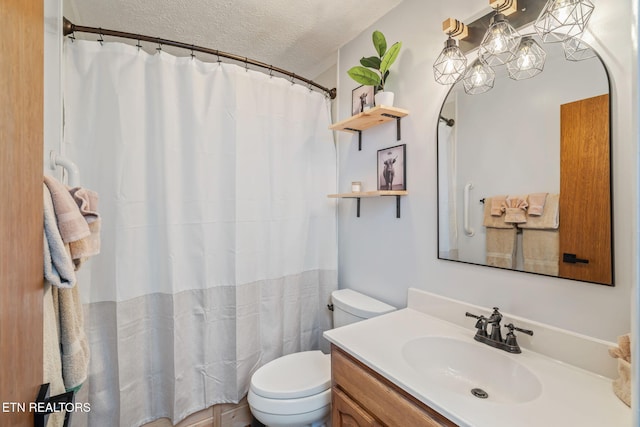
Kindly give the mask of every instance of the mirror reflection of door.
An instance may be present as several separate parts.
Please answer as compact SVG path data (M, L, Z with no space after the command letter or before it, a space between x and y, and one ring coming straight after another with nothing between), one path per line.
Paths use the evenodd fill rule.
M484 205L480 202L498 196L543 193L554 195L562 193L562 206L571 201L572 192L561 190L561 169L561 131L573 118L561 119L561 105L609 94L609 81L605 67L598 55L582 61L567 61L561 43L544 44L540 42L547 53L547 60L543 72L528 80L515 81L507 77L505 67L496 67L496 80L493 89L480 95L466 95L461 82L453 86L443 104L440 115L447 119L454 119L454 127L448 126L444 120L439 121L438 142L439 258L481 265L493 265L487 255L487 227L483 227ZM514 245L513 269L603 284L612 285L611 224L610 185L592 190L607 207L608 217L604 219L593 219L601 214L589 209L582 210L582 223L592 221L608 225L608 235L598 234L599 241L607 240L598 259L608 259L608 272L592 276L582 274L584 265L562 266L563 253L572 254L579 260L587 256L578 246L569 250L555 240L553 251L557 252L555 269L531 269L529 261L523 257L523 228L517 228L517 240ZM594 157L594 166L608 177L610 172L609 148L610 144L609 117L607 112L605 122L599 122L597 130L587 131L604 135L602 142L608 155ZM565 217L561 211L567 207L559 207L559 224L556 235L561 239L563 228L580 227L569 216ZM465 207L468 212L468 226L475 231L472 235L465 234L464 224ZM472 183L468 206L464 207L464 187ZM567 237L578 244L591 244L577 238ZM573 124L579 130L583 125Z
M604 284L612 284L611 239L610 165L609 128L609 94L561 105L561 147L560 210L562 217L562 226L560 230L560 276Z

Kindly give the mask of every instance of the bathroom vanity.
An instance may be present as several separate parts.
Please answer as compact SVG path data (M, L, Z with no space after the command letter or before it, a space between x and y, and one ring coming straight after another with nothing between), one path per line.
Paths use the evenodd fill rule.
M534 336L517 335L523 353L512 354L474 340L474 321L465 317L465 310L489 316L490 310L410 289L408 308L365 321L325 332L325 336L332 344L332 417L334 426L372 426L385 425L490 427L579 425L584 427L631 426L631 410L613 394L611 381L616 376L615 361L608 356L607 349L612 343L596 340L505 314L505 320L535 330Z
M388 380L346 353L337 346L332 345L331 355L332 371L332 426L337 427L349 427L380 426L379 419L386 425L395 426L422 426L431 427L452 426L456 425Z

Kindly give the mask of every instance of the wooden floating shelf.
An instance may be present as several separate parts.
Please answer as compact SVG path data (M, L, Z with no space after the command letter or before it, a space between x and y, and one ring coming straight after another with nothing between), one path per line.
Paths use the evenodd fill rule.
M380 191L356 192L347 193L333 194L328 195L329 198L353 198L357 200L356 216L360 218L360 204L361 198L370 198L377 197L392 196L396 197L396 218L400 218L400 197L408 195L408 191L404 190L384 190Z
M343 131L356 133L386 122L392 121L408 115L409 111L399 108L381 105L375 107L334 124L328 128L332 130Z
M380 191L356 192L347 193L333 194L328 195L329 198L365 198L387 196L404 196L408 194L408 191L404 190L384 190Z

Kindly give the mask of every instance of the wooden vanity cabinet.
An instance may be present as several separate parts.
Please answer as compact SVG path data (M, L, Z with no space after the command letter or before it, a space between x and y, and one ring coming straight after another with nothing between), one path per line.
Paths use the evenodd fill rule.
M336 346L332 345L331 357L332 369L332 427L338 427L409 426L414 427L452 427L457 425L441 415L346 353Z

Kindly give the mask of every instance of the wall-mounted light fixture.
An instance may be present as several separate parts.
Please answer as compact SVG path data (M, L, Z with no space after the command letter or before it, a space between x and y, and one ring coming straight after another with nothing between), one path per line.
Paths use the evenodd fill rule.
M534 24L535 29L545 43L554 42L562 42L572 37L576 37L582 34L587 24L594 9L594 5L588 0L548 0L544 9Z
M443 22L443 31L449 36L445 42L445 46L433 65L433 70L435 79L439 84L448 85L457 82L464 74L466 70L467 59L458 46L457 38L465 38L468 34L466 26L461 22L453 18L449 18Z
M521 36L508 21L504 12L517 8L517 0L489 0L490 6L495 9L495 14L491 19L490 24L480 44L479 52L478 56L481 61L491 66L495 66L504 65L512 59L516 52L520 43Z
M434 74L437 82L445 85L452 84L462 80L466 94L477 94L485 92L493 87L496 73L492 68L506 64L509 76L516 81L534 77L543 71L546 55L545 51L531 35L522 37L507 20L506 15L519 28L533 23L543 42L557 42L562 41L566 59L572 61L580 61L596 56L595 52L578 37L584 30L594 8L590 0L489 0L489 4L494 11L465 26L452 18L443 23L443 29L449 36L444 49L434 64ZM467 68L464 54L478 47L478 58ZM464 27L464 34L457 34L456 27Z

